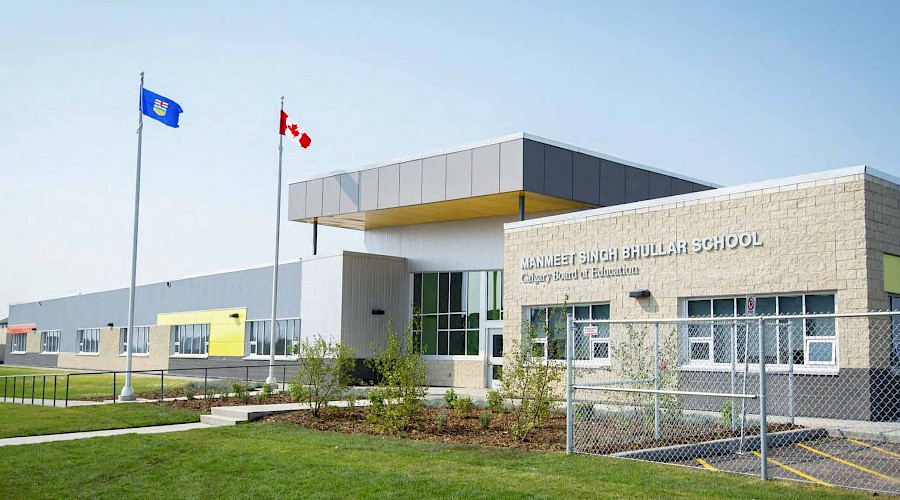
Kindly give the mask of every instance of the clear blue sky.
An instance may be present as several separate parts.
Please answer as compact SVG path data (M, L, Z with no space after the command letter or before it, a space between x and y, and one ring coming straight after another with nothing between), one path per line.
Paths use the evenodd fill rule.
M399 2L154 2L33 2L6 9L0 23L0 219L4 240L0 255L0 317L6 315L6 304L128 285L139 71L147 72L146 87L178 101L185 110L178 130L154 122L146 124L138 282L154 281L272 262L272 249L278 96L286 95L286 108L314 138L310 150L286 147L285 181L522 131L727 185L862 163L900 176L900 29L900 2ZM282 258L295 259L310 253L311 229L307 224L283 223ZM359 232L324 229L319 237L322 252L362 247Z

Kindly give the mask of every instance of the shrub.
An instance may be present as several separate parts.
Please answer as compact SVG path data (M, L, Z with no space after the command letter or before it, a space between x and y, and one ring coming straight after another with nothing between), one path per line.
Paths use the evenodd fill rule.
M291 384L291 394L293 400L309 404L315 417L320 417L323 408L327 407L328 403L333 400L341 399L352 381L353 358L354 352L350 347L343 344L328 341L321 337L302 340L296 348L298 356L298 370Z
M449 412L445 411L441 411L438 415L438 424L440 429L446 429L449 419Z
M464 417L469 415L473 411L474 405L472 398L469 396L462 396L458 397L454 403L454 408Z
M263 399L270 397L274 394L275 390L275 385L267 383L262 383L261 390L260 394Z
M551 360L551 353L541 353L544 357L538 357L539 350L535 338L565 338L565 332L551 331L544 323L536 324L526 321L523 326L524 332L521 342L514 340L510 349L505 356L503 372L503 398L512 402L518 400L520 404L512 406L513 422L510 430L513 437L519 441L525 441L532 431L548 420L553 403L561 398L560 384L566 367ZM555 309L554 314L564 314L565 307ZM560 321L548 321L552 325L558 325Z
M190 385L186 385L188 386L185 386L184 393L187 400L192 400L194 399L196 395L196 391L194 387Z
M490 409L498 412L502 412L504 407L503 402L503 397L500 391L494 390L487 390L487 404Z
M427 390L424 386L426 375L426 368L421 358L421 350L412 333L413 321L407 325L402 338L396 334L393 322L389 322L387 340L385 348L380 350L377 345L373 345L374 359L367 360L367 364L379 378L377 384L369 393L369 400L373 403L367 413L367 419L374 428L381 432L396 432L406 428L415 417L424 400Z
M447 407L454 407L454 403L455 403L457 399L457 395L452 387L444 395L444 400Z
M234 393L235 397L241 400L244 404L248 404L250 401L250 397L249 390L247 384L240 382L234 382L232 385L231 392Z
M486 430L489 428L492 418L492 412L489 410L485 410L480 413L479 418L479 422L482 430Z
M721 418L720 425L727 428L733 426L733 418L734 414L732 405L732 401L725 401L722 406L721 413Z

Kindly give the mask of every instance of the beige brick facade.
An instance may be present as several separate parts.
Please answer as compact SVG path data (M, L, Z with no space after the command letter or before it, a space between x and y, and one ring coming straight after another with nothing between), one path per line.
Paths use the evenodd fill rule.
M58 356L58 367L63 368L68 368L88 370L125 370L125 356L120 353L120 328L100 328L100 337L99 354L79 354L71 352L61 352ZM133 354L133 370L143 370L166 369L169 365L169 337L170 327L166 325L150 326L150 342L148 354Z
M486 368L484 362L480 360L440 360L426 359L427 375L426 384L433 386L484 388L486 381Z

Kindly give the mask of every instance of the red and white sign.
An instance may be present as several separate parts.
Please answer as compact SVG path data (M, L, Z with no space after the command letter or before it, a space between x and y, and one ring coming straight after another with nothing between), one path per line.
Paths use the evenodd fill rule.
M752 297L747 297L746 301L745 314L751 316L756 314L756 297L750 296Z
M599 330L598 326L594 325L588 325L590 326L585 326L583 329L583 334L586 336L594 336L598 335L599 331Z
M304 132L300 129L298 125L294 123L286 113L282 109L281 114L279 133L288 137L291 141L296 143L305 149L308 148L311 143L311 138Z

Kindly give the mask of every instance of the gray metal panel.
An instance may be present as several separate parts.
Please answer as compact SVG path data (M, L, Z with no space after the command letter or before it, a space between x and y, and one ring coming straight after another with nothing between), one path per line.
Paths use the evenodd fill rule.
M288 220L296 220L304 218L306 213L306 200L307 182L297 182L289 185L288 198Z
M544 159L544 194L561 198L571 199L573 191L573 155L572 151L553 146L545 146Z
M523 140L505 142L500 144L500 177L499 192L519 191L523 189Z
M500 187L500 151L499 144L472 149L472 196L476 196L499 193Z
M649 190L650 172L648 171L628 166L625 166L625 203L645 200L649 198Z
M573 159L573 198L576 200L596 205L600 205L600 159L595 157L579 153L575 153Z
M306 217L316 217L322 215L323 201L323 179L314 179L307 182L306 209Z
M399 202L399 164L395 164L378 168L378 208L390 208L398 206Z
M359 211L359 182L360 172L341 174L340 179L340 185L341 191L339 213L353 213Z
M400 205L407 205L420 204L422 200L422 160L414 160L414 161L402 163L399 168L400 173L399 202Z
M360 184L359 191L360 192L359 207L360 211L376 210L378 205L378 192L379 180L378 169L370 169L358 172L360 175L359 180Z
M336 176L325 177L323 180L323 195L322 216L339 214L340 210L341 187L340 176Z
M372 357L372 343L378 344L381 348L385 347L388 321L393 321L400 332L407 321L409 306L408 281L406 271L406 262L402 259L372 255L345 252L343 266L343 282L341 316L342 342L353 348L358 358ZM385 315L372 315L374 309L385 310Z
M446 200L470 197L472 194L472 150L467 150L447 155L446 168Z
M693 183L680 179L676 178L672 178L672 194L675 195L684 194L693 192Z
M523 190L539 193L544 193L544 156L545 144L525 139L523 142Z
M446 200L446 166L447 160L446 155L441 155L424 159L422 170L422 203L428 203Z
M650 173L649 188L649 198L653 199L663 197L672 196L672 178L668 176L653 172Z
M272 267L257 268L138 286L135 295L135 325L155 325L158 313L191 311L236 307L247 307L248 319L265 319L271 317ZM38 330L60 330L60 352L74 352L76 330L82 328L103 327L110 323L121 327L127 323L128 288L26 303L10 305L10 324L36 323ZM300 313L300 262L281 264L279 273L278 317L298 317Z
M611 161L601 159L600 190L600 205L607 206L625 203L625 166Z

